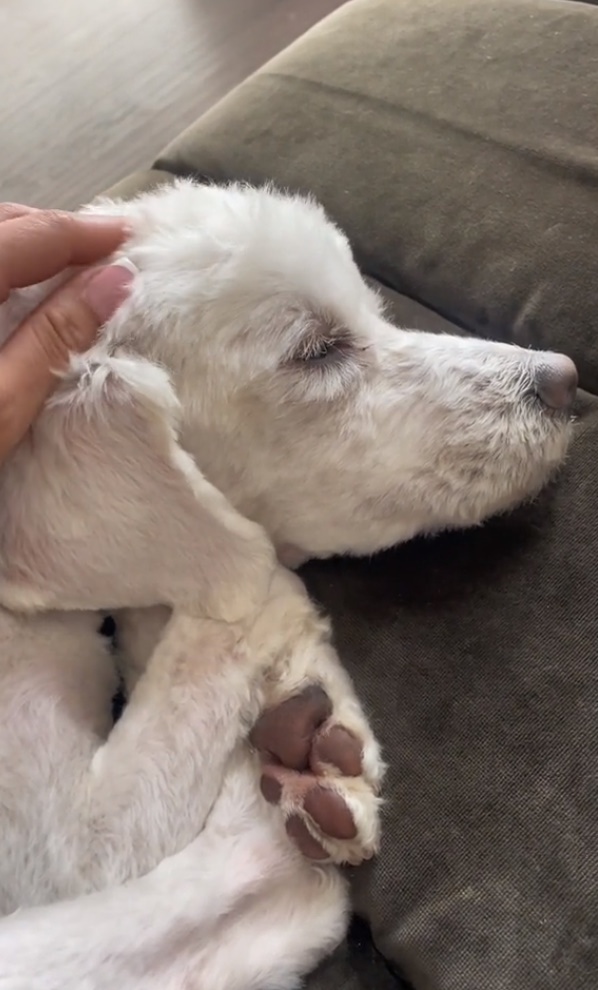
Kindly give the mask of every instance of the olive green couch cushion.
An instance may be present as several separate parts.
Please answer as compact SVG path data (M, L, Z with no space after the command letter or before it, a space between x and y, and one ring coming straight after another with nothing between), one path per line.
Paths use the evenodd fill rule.
M404 976L416 990L587 990L598 985L598 400L598 341L594 315L598 270L598 9L594 4L561 0L354 0L262 69L159 155L156 169L124 185L127 192L176 172L216 181L243 178L313 192L347 231L364 272L389 288L396 322L439 331L453 325L472 333L567 351L579 364L582 386L574 446L563 472L535 503L477 530L413 542L370 561L313 562L303 570L311 591L333 615L339 649L367 704L389 760L382 854L352 875L356 910L370 924L374 945L354 936L308 983L310 990L386 990Z

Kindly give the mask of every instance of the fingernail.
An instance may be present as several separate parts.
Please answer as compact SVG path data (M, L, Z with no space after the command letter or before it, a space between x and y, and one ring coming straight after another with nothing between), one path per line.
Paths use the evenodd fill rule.
M85 287L84 294L87 304L94 313L100 324L106 323L112 316L129 295L130 289L138 270L128 258L122 258L115 264L98 269L91 277Z
M132 233L133 229L129 220L125 217L119 215L88 213L77 214L77 217L93 225L113 225L117 224L121 226L128 232Z

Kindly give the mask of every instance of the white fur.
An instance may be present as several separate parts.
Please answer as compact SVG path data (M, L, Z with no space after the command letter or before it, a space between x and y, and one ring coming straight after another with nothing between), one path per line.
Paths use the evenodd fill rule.
M126 204L102 202L90 210L128 215L135 233L124 250L139 270L130 299L113 318L95 347L77 359L31 433L0 473L0 849L0 990L150 989L245 990L289 987L342 938L348 909L345 886L334 866L308 866L286 839L280 812L267 806L259 794L256 758L244 740L259 712L314 682L328 690L335 720L363 739L363 774L352 779L330 769L324 779L350 806L359 829L355 840L331 841L304 819L335 862L358 862L378 849L378 791L383 771L379 750L351 684L330 644L328 624L315 613L297 579L276 565L270 539L287 562L337 553L369 553L422 532L477 523L536 492L565 455L570 431L566 417L545 410L535 395L534 376L552 357L496 343L398 330L385 321L379 299L360 277L345 239L314 203L264 189L204 187L182 182ZM111 732L108 705L115 685L114 665L96 631L98 609L116 609L130 702ZM0 312L1 341L51 286L13 295ZM5 611L72 610L23 616ZM284 817L298 809L285 798Z

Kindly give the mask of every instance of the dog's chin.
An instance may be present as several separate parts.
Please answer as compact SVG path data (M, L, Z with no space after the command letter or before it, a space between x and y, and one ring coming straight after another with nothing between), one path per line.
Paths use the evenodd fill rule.
M478 523L482 524L488 520L502 516L507 516L518 509L535 502L551 485L558 477L566 460L566 446L558 454L554 451L554 456L546 461L540 461L533 465L524 477L520 479L519 483L514 482L502 498L492 499L480 516Z

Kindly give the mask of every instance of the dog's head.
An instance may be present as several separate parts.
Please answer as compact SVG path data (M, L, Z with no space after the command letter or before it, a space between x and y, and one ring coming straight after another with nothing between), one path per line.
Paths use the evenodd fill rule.
M144 351L171 370L183 407L183 441L209 477L243 513L265 525L278 547L297 556L371 552L423 532L474 524L537 493L564 457L570 436L570 415L577 382L576 368L568 358L483 340L400 330L386 322L381 301L358 272L347 240L315 203L263 189L200 187L184 182L128 206L137 233L127 252L141 270L135 296L110 329L114 340L130 343L132 334Z
M184 182L127 204L99 204L95 209L128 214L135 233L126 250L139 270L130 299L119 311L92 352L73 364L73 372L43 412L32 433L0 470L0 602L17 608L85 608L182 602L195 593L211 613L231 618L253 609L267 591L273 551L262 529L239 516L228 503L265 528L286 562L338 553L369 553L423 532L474 524L535 494L563 459L570 436L570 412L578 376L565 356L529 351L498 343L397 329L385 320L381 301L359 274L346 239L316 204L263 189L200 187ZM42 288L0 309L0 340L38 299Z

